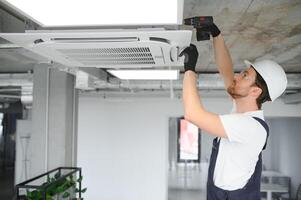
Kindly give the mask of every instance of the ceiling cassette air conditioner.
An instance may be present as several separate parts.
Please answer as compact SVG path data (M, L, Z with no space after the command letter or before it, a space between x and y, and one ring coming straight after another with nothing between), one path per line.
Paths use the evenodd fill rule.
M184 58L179 58L178 55L184 48L190 45L192 33L190 30L165 30L161 28L153 28L149 29L125 29L91 30L68 30L64 31L60 30L52 31L34 31L23 33L6 33L0 34L1 37L13 43L21 46L35 53L45 57L54 62L70 67L86 67L109 68L147 68L173 66L183 66Z

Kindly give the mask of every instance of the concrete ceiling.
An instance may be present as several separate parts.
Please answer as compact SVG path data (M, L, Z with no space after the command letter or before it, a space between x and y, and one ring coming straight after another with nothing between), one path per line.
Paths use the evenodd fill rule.
M242 1L230 0L223 1L215 0L185 0L184 13L184 18L201 15L212 15L216 23L224 36L231 53L235 69L238 71L243 68L243 60L248 59L252 61L265 58L272 59L280 63L284 67L286 72L301 72L301 0L246 0ZM216 71L216 67L214 60L212 46L211 42L196 42L195 35L192 42L197 44L200 54L198 63L200 71Z
M210 15L214 17L215 22L220 28L232 55L235 70L239 71L244 68L243 60L248 59L252 61L256 59L269 58L277 61L284 66L286 72L301 72L301 0L246 0L242 1L230 0L221 1L217 0L184 0L184 18L202 15ZM35 59L41 60L42 58L31 55L25 50L21 48L12 48L8 42L0 38L0 73L15 72L26 72L33 69L33 65L36 63ZM213 54L212 41L208 41L196 42L195 31L194 32L192 43L196 44L199 50L198 71L205 72L217 72ZM26 26L19 17L13 17L7 9L0 9L0 28L1 32L23 32ZM180 29L192 29L192 27L186 26L180 26Z

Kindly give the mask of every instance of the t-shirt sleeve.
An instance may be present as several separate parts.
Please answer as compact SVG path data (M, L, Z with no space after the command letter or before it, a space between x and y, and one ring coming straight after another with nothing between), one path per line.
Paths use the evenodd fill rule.
M266 132L264 128L261 124L260 124L254 119L250 116L235 113L235 114L220 115L220 118L223 125L225 131L230 142L248 143L256 141L260 143L265 142Z

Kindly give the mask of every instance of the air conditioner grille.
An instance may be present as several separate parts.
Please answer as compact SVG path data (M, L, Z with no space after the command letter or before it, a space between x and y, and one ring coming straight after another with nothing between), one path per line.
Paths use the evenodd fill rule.
M65 54L74 53L150 53L150 51L149 47L132 47L128 48L98 48L74 49L56 49L59 51Z
M68 57L75 59L82 59L87 58L85 59L102 58L134 58L144 58L142 57L151 58L152 56L152 54L150 53L137 53L127 54L129 53L123 54L102 54L98 53L86 54L79 54L75 53L77 54L68 54Z
M79 49L57 49L60 53L64 54L68 58L77 61L85 65L100 65L104 64L109 65L116 65L116 64L120 65L125 64L125 65L134 64L155 64L153 57L149 48L147 47L134 47L130 48L101 48Z

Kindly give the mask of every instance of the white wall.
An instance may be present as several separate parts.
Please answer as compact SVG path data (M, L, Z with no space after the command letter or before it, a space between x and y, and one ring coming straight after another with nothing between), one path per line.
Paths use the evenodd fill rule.
M113 100L94 97L81 96L79 100L78 148L78 166L83 167L84 187L88 187L88 192L84 195L88 199L96 199L113 200L117 199L130 200L167 200L168 152L168 118L172 116L179 116L183 115L183 110L182 101L178 99L153 99ZM280 100L265 106L267 116L301 116L301 105L285 105ZM231 108L231 102L225 98L204 98L203 101L206 108L211 111L222 114L228 112Z
M301 104L284 104L281 99L279 100L274 101L276 102L268 102L264 104L263 105L263 109L266 117L297 117L301 116Z
M269 162L266 163L268 168L274 170L279 171L284 174L291 177L292 189L292 195L296 196L295 195L298 185L301 184L301 149L300 145L301 143L301 117L290 117L288 118L279 117L275 118L269 118L268 122L270 126L271 136L269 145L270 153L264 157L269 157Z
M78 166L82 167L84 179L83 181L84 187L88 187L87 194L84 196L88 199L95 199L114 200L118 199L129 200L163 200L167 199L167 168L168 146L168 120L169 116L179 116L182 112L182 107L178 101L169 101L147 100L114 102L95 98L80 98L79 103L78 151Z
M301 142L301 104L289 105L283 104L280 100L273 103L269 103L264 107L267 120L270 127L270 137L268 143L267 149L263 154L263 162L268 169L279 171L284 174L291 177L291 182L292 188L291 193L294 197L297 188L300 183L301 185L301 156L300 158L301 150L300 146Z
M17 120L16 129L16 148L15 169L15 185L20 183L28 179L29 179L30 162L29 161L28 149L29 145L30 137L32 130L32 121L30 120Z

